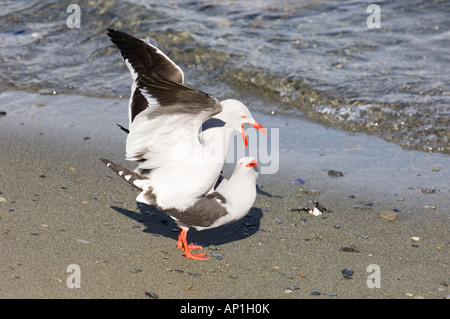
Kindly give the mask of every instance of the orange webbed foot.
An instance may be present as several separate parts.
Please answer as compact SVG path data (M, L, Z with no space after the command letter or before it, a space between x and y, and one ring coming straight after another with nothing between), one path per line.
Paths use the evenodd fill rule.
M202 246L198 245L194 245L193 243L187 244L187 240L186 238L187 234L187 230L184 230L180 228L179 231L179 237L177 243L177 247L185 251L184 252L183 254L186 258L190 259L199 260L209 260L205 253L197 254L195 254L191 253L191 249L192 250L202 249Z
M185 251L183 254L186 258L190 259L199 260L209 260L209 257L206 257L206 253L197 254L193 254L189 251Z

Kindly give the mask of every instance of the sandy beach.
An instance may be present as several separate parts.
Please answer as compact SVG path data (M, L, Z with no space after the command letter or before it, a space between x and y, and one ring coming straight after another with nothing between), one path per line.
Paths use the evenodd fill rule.
M235 298L282 299L418 298L433 299L449 298L450 292L450 215L449 159L447 155L406 150L375 137L327 128L301 119L253 112L254 118L268 129L279 128L279 167L276 174L260 174L257 183L260 190L253 208L247 216L233 224L201 232L190 230L187 239L202 246L210 260L203 262L185 259L176 247L177 229L175 223L165 214L135 201L137 191L106 168L98 159L107 158L133 169L133 164L124 160L125 134L115 125L127 123L127 100L94 98L66 95L42 95L16 91L0 93L0 110L7 114L0 117L0 298L151 298L155 294L161 299ZM72 273L67 271L68 265L79 265L79 288L68 288L67 279ZM313 206L314 200L326 209L321 216L316 216L300 209Z

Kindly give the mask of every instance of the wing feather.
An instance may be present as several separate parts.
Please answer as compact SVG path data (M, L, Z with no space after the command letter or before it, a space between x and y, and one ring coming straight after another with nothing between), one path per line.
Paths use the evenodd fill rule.
M149 108L139 114L130 126L130 132L127 138L126 155L129 160L139 161L146 160L140 164L139 168L148 169L159 167L165 163L180 159L181 156L188 156L185 160L199 154L195 153L200 145L198 134L202 124L207 120L222 111L222 107L217 99L203 92L166 79L156 74L148 76L139 76L136 82L138 88L149 104L156 107Z

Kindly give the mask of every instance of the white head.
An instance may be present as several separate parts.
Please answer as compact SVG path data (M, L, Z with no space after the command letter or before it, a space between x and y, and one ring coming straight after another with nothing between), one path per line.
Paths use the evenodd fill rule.
M244 157L240 159L239 159L235 167L235 169L233 173L234 174L238 173L239 174L249 174L255 177L255 180L258 175L257 166L257 161L255 158L251 157Z
M265 134L265 130L264 127L255 121L247 107L241 102L237 100L232 99L228 99L221 102L220 103L223 109L223 110L220 114L221 119L226 123L225 125L234 129L234 131L241 133L245 146L248 146L248 142L247 137L244 130L244 125L248 124L259 130Z

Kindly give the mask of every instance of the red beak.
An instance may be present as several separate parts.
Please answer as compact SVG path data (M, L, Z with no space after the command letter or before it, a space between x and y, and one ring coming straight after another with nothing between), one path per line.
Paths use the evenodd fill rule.
M255 121L254 123L247 123L249 124L253 127L259 130L265 135L265 128L261 125Z
M248 124L255 128L259 130L265 134L265 128L261 125L255 121L254 123L247 122L242 124L241 127L242 128L241 133L244 143L247 148L248 145L248 140L243 127L246 124Z
M257 161L255 160L253 160L249 162L245 167L256 167L257 165Z

